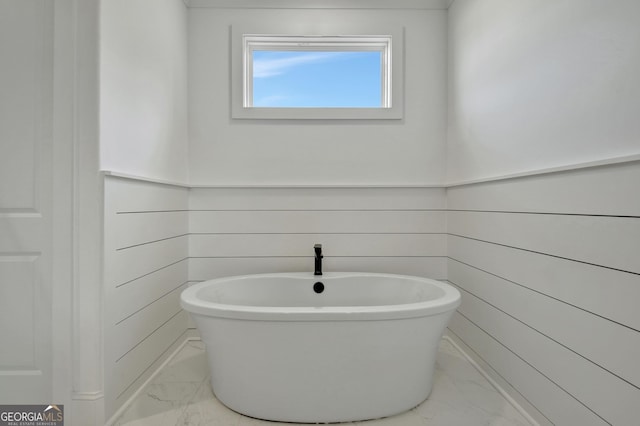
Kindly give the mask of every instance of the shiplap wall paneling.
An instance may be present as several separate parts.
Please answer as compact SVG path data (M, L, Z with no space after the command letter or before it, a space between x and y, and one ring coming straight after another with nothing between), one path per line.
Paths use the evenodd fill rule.
M260 257L190 258L189 265L190 282L194 283L210 279L237 275L278 272L314 272L313 254L306 257L293 258L289 257ZM446 261L438 258L413 258L397 257L391 258L385 257L381 258L363 257L337 258L324 256L323 265L325 271L356 272L370 272L391 273L430 277L446 277Z
M324 264L325 271L367 271L411 274L442 279L446 278L446 218L444 189L438 188L256 188L233 189L193 188L190 197L190 281L198 281L223 276L264 272L313 271L313 244L323 244Z
M451 211L449 217L449 228L451 234L544 254L602 267L640 274L640 265L638 254L640 235L640 228L637 217L544 214L510 213L505 212Z
M452 341L455 345L471 363L505 398L509 402L533 425L540 426L553 426L549 419L542 415L532 403L524 397L515 386L521 384L517 381L513 383L508 381L489 364L481 356L456 334L452 331L451 327L455 324L460 322L455 319L458 315L457 311L453 316L448 328L445 330L444 337ZM527 376L527 369L532 372L533 369L517 357L513 356L516 363L511 363L512 366L519 362L525 368L520 370L520 378ZM504 352L508 350L493 339L495 346ZM486 332L483 336L487 337Z
M328 233L341 234L400 234L423 233L441 233L446 227L446 211L370 210L282 210L226 211L195 211L191 210L191 232L195 234L236 234L240 233L261 234L267 233L288 234L324 234Z
M456 236L449 236L448 243L449 257L454 260L493 274L532 291L536 292L623 325L634 330L640 330L640 317L638 313L636 300L640 300L640 288L638 275L532 252Z
M472 356L477 356L486 361L505 380L509 383L533 406L544 416L539 422L543 424L566 425L604 426L608 424L551 381L525 360L516 355L511 349L479 327L463 314L455 312L447 329L465 343L471 351Z
M637 362L640 356L640 315L636 305L640 291L640 205L627 179L640 176L640 162L630 163L450 188L448 192L448 253L449 257L448 278L463 293L463 302L450 327L451 331L550 421L557 424L634 424L640 416L640 368Z
M638 388L577 352L544 334L518 318L510 315L465 290L460 286L456 286L464 292L463 302L457 313L464 316L489 335L503 344L517 356L524 360L555 385L580 403L584 409L591 411L597 416L613 424L632 424L632 419L638 419L639 409L636 403L640 397Z
M447 189L447 201L450 208L463 210L500 211L535 213L588 214L593 215L626 216L640 216L640 197L633 196L638 190L640 179L640 161L630 161L621 163L535 175L514 179L497 180L483 184L455 186Z
M194 187L191 191L189 200L190 210L345 210L354 209L377 210L392 210L396 209L419 210L441 210L446 207L445 188L377 188L373 187L351 188L347 187L341 188L330 187L318 188L204 188Z
M614 381L628 381L632 388L628 389L629 393L638 396L634 391L640 383L640 367L637 362L640 351L640 333L630 327L621 327L618 323L527 288L455 260L449 260L449 280L454 283L459 283L458 287L504 313L521 322L565 348L578 354L602 370L610 372ZM594 335L606 336L607 342L592 339ZM608 342L615 343L615 351L611 346Z
M353 234L322 234L322 242L332 249L332 256L344 256L348 257L359 256L366 251L370 251L370 255L379 257L386 256L442 256L442 248L446 243L447 238L445 234L359 234L355 239ZM313 247L309 245L309 241L313 241L317 234L220 234L216 236L217 245L210 245L209 234L193 234L190 240L190 252L203 256L213 257L226 256L260 256L264 254L266 246L270 246L269 251L272 256L295 257L303 254L307 256Z
M188 327L186 315L179 306L180 292L187 286L188 274L188 189L179 187L116 177L105 177L105 365L106 409L107 417L114 413L170 353Z

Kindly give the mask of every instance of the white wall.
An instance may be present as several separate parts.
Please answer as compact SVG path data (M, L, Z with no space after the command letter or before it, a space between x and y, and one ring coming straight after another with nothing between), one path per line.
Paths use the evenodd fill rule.
M533 407L542 423L592 425L633 424L640 415L640 369L637 360L640 349L640 317L636 302L640 296L640 206L636 186L640 179L640 161L448 188L448 280L462 290L463 301L450 326L451 333L485 364L506 387L513 386L512 395Z
M104 371L105 417L110 418L145 381L180 342L187 327L187 315L179 308L178 295L187 283L187 205L188 189L153 183L106 176L105 181L104 220ZM100 59L100 164L102 170L166 181L186 182L188 178L187 55L187 7L182 0L110 0L101 2Z
M410 274L446 279L445 197L443 188L374 187L378 184L395 185L443 184L444 175L446 108L445 68L446 64L446 12L442 10L365 9L361 3L357 9L270 8L190 8L189 68L190 98L190 183L196 186L190 192L189 281L195 282L221 276L280 271L310 271L313 267L313 244L323 243L326 271L373 271ZM376 121L322 120L231 120L230 59L231 25L253 28L277 27L280 22L287 31L297 27L300 33L343 34L351 32L377 34L389 27L404 27L404 83L409 89L404 92L404 119ZM217 188L206 185L255 185L259 187Z
M557 2L490 0L476 1L456 0L449 9L449 128L447 174L449 183L476 179L639 153L640 121L636 118L640 107L640 55L637 47L640 31L637 17L640 13L640 3L634 0L607 1L603 0L572 0Z
M448 180L463 181L499 177L489 182L448 187L448 279L462 291L463 301L450 326L450 334L542 424L576 424L585 425L632 424L637 421L640 381L637 355L640 351L640 316L634 302L639 296L640 209L636 188L640 178L640 125L635 117L640 109L640 57L637 50L639 2L571 1L456 1L449 11L449 119ZM601 160L628 155L627 161L595 167L569 167L564 171L508 179L507 175Z
M184 333L187 328L187 314L179 307L179 294L187 286L188 248L188 188L107 176L105 183L105 230L104 348L105 406L106 419L111 417L139 388L185 338Z
M409 274L440 279L446 279L446 232L445 191L441 188L253 188L235 189L193 188L190 195L189 280L194 282L218 277L256 273L291 271L313 271L313 244L323 244L324 271L364 271Z
M189 60L190 174L192 184L440 184L444 178L446 107L445 71L446 59L446 12L442 10L294 9L228 9L192 8L189 12ZM366 28L373 33L389 25L405 26L405 110L404 120L344 122L231 120L230 115L230 25L240 25L250 28L252 24L262 26L266 23L274 25L280 22L299 27L301 33L317 31L328 26L336 28Z
M187 9L182 0L110 0L101 2L101 54L100 81L101 115L100 119L101 169L165 180L186 181L188 175L187 170L188 131L187 126Z
M176 292L189 281L243 273L311 269L311 243L324 243L327 269L367 269L447 278L463 292L463 304L451 323L451 334L543 424L630 424L636 417L640 372L632 356L640 351L638 314L632 302L638 299L638 208L634 185L640 178L637 162L448 188L446 195L438 188L209 188L205 185L404 184L443 184L446 152L447 181L477 179L638 153L638 86L633 79L640 65L632 44L638 30L631 24L637 3L621 0L614 9L607 1L523 2L456 0L449 13L449 146L445 146L446 109L445 74L446 13L439 11L415 10L267 9L192 8L189 12L189 155L187 168L186 145L160 129L163 123L180 123L166 113L167 99L144 106L131 102L155 99L155 91L144 85L145 77L131 69L142 58L154 71L152 51L135 44L144 34L133 37L133 58L124 59L125 76L109 76L111 60L103 63L104 123L111 124L102 132L103 167L137 175L184 181L189 168L192 190L177 189L178 197L166 194L174 187L107 178L105 214L107 278L105 340L112 343L106 353L108 414L127 398L181 335L186 323L173 310ZM397 122L315 122L231 120L230 116L229 63L229 26L265 20L310 23L330 20L402 23L406 29L405 119ZM104 21L120 22L125 9L145 18L141 4L105 3ZM128 40L113 32L104 43L128 52ZM149 200L174 200L167 205L145 204ZM123 88L136 96L114 97ZM124 294L141 284L135 297ZM176 273L155 281L154 274ZM133 114L117 109L130 104Z
M102 2L101 151L103 169L146 178L206 185L188 188L114 176L105 177L105 220L104 362L106 418L112 418L181 340L188 325L177 296L188 283L222 276L285 270L309 270L313 267L312 244L324 243L327 270L373 270L446 278L446 215L443 188L208 188L212 184L290 184L319 183L402 184L441 183L444 177L445 97L445 12L414 11L327 10L191 9L189 46L190 144L186 143L185 115L185 6L179 1ZM401 23L406 27L406 82L414 88L405 95L405 120L389 122L262 122L229 120L229 24L265 21L352 20Z

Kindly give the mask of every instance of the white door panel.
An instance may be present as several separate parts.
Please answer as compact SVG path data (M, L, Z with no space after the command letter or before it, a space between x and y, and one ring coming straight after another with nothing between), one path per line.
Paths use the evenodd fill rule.
M53 10L51 2L44 0L1 0L0 5L0 343L0 403L49 403L52 396L51 369L52 318L51 314L52 288L51 269L52 247L52 228L51 223L52 201L51 139L52 129L52 66Z

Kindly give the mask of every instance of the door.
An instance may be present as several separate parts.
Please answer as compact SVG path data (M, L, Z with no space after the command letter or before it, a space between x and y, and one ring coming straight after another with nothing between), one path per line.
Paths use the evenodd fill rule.
M52 143L53 97L53 2L46 0L0 0L0 404L52 404L52 343L57 331L52 328L52 208L53 204Z

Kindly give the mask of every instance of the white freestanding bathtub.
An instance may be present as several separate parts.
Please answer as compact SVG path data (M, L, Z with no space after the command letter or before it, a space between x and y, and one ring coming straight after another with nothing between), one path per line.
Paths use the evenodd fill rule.
M427 398L431 390L438 343L451 316L460 303L460 294L453 286L434 280L409 276L368 273L328 273L317 277L309 273L282 273L231 277L203 282L184 290L181 296L182 307L192 314L206 347L210 367L212 388L217 398L231 409L251 417L284 422L317 423L356 421L390 416L413 408Z

